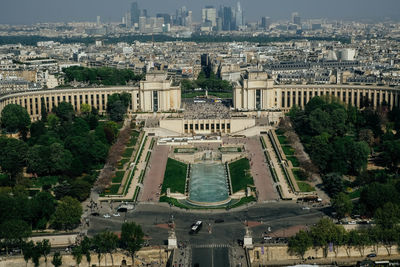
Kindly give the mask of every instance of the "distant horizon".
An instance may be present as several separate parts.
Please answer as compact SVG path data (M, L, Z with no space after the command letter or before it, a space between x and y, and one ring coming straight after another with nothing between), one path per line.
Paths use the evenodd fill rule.
M258 22L262 16L271 17L272 21L283 20L289 20L292 12L298 12L302 19L321 19L355 21L383 21L387 19L398 21L400 17L400 0L337 0L333 2L325 0L241 0L241 4L246 22ZM116 22L121 21L122 16L129 11L132 0L71 0L67 1L55 0L2 0L0 11L0 24L21 25L30 25L38 23L75 22L95 22L98 15L103 23ZM137 0L140 9L147 9L150 16L154 16L158 13L174 14L176 9L185 6L193 12L193 21L200 21L201 8L211 4L217 8L222 5L236 7L237 0L205 0L200 3L192 0Z

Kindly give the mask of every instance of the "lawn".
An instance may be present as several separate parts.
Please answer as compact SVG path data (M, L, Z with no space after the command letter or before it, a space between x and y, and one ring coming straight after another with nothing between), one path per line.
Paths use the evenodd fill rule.
M315 188L313 187L309 184L305 182L298 181L297 183L301 192L310 192L315 191Z
M350 199L354 199L359 198L361 193L361 189L360 188L358 189L353 191L348 194L348 195Z
M126 148L123 154L123 157L130 158L134 150L134 148Z
M300 165L298 159L294 156L287 156L286 158L290 161L292 162L293 167L299 167Z
M288 144L287 138L286 137L282 135L279 135L277 136L280 143L283 144Z
M282 145L282 149L285 155L290 156L294 155L294 149L290 146L286 145Z
M292 169L293 174L296 180L299 181L305 181L307 180L307 176L305 172L303 170L299 169Z
M129 146L135 146L136 143L139 135L140 133L136 131L133 131L131 135L130 141L128 145Z
M282 135L286 132L281 129L278 129L274 132L278 135Z
M33 179L33 186L37 188L40 188L44 186L42 185L56 185L58 182L58 176L43 176L45 177L40 177ZM0 175L1 177L1 173ZM6 175L5 177L7 177Z
M176 192L184 194L185 189L186 177L187 168L187 164L181 162L173 159L172 158L168 158L166 169L164 175L164 179L162 187L162 193L166 193L168 187L169 189L170 187L171 193L172 193Z
M106 190L106 194L113 195L117 194L120 186L122 184L112 184L111 187Z
M232 187L233 193L237 192L241 190L246 190L247 186L253 186L254 182L253 178L250 173L250 166L249 161L247 158L243 158L229 164L229 167L231 178Z
M129 160L129 158L122 158L118 163L118 168L121 169L123 168L124 164L128 162Z
M115 177L112 178L112 183L121 183L125 172L123 171L117 171Z

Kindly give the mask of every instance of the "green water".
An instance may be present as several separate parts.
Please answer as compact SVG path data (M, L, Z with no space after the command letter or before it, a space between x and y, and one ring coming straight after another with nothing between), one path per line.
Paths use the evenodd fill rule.
M217 163L199 163L191 165L191 176L189 186L189 200L200 202L217 202L226 200L229 196L225 168L223 164Z

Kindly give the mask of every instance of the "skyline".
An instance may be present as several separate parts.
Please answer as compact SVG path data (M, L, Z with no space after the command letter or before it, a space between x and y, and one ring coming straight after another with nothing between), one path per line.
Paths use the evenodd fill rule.
M254 22L259 21L262 16L267 16L274 20L289 20L292 12L298 12L302 18L309 19L323 18L344 20L357 19L382 20L386 18L397 19L400 15L400 1L396 0L385 0L381 1L369 0L338 0L330 4L329 9L327 6L328 0L272 0L268 1L262 0L249 0L245 1L240 1L243 9L246 22ZM0 14L0 24L8 24L17 25L50 22L95 21L97 16L101 16L101 20L105 23L121 21L121 17L129 10L130 4L135 1L127 0L119 0L115 1L107 0L72 0L68 1L54 0L3 0L1 5ZM231 6L236 6L237 0L225 0L221 1L211 0L202 1L201 3L190 0L171 0L167 1L153 0L138 0L139 8L148 10L150 16L154 16L157 13L165 13L174 14L176 9L184 6L193 11L193 15L194 21L200 21L201 17L201 9L207 5L214 5L217 9L220 5Z

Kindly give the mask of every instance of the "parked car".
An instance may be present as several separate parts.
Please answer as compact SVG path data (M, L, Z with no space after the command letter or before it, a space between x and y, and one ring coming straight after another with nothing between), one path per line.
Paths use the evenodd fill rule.
M120 214L118 213L114 213L113 216L116 217L120 217Z
M376 253L371 253L367 255L368 258L372 258L377 256Z
M103 217L106 218L110 218L112 217L108 214L104 214Z

